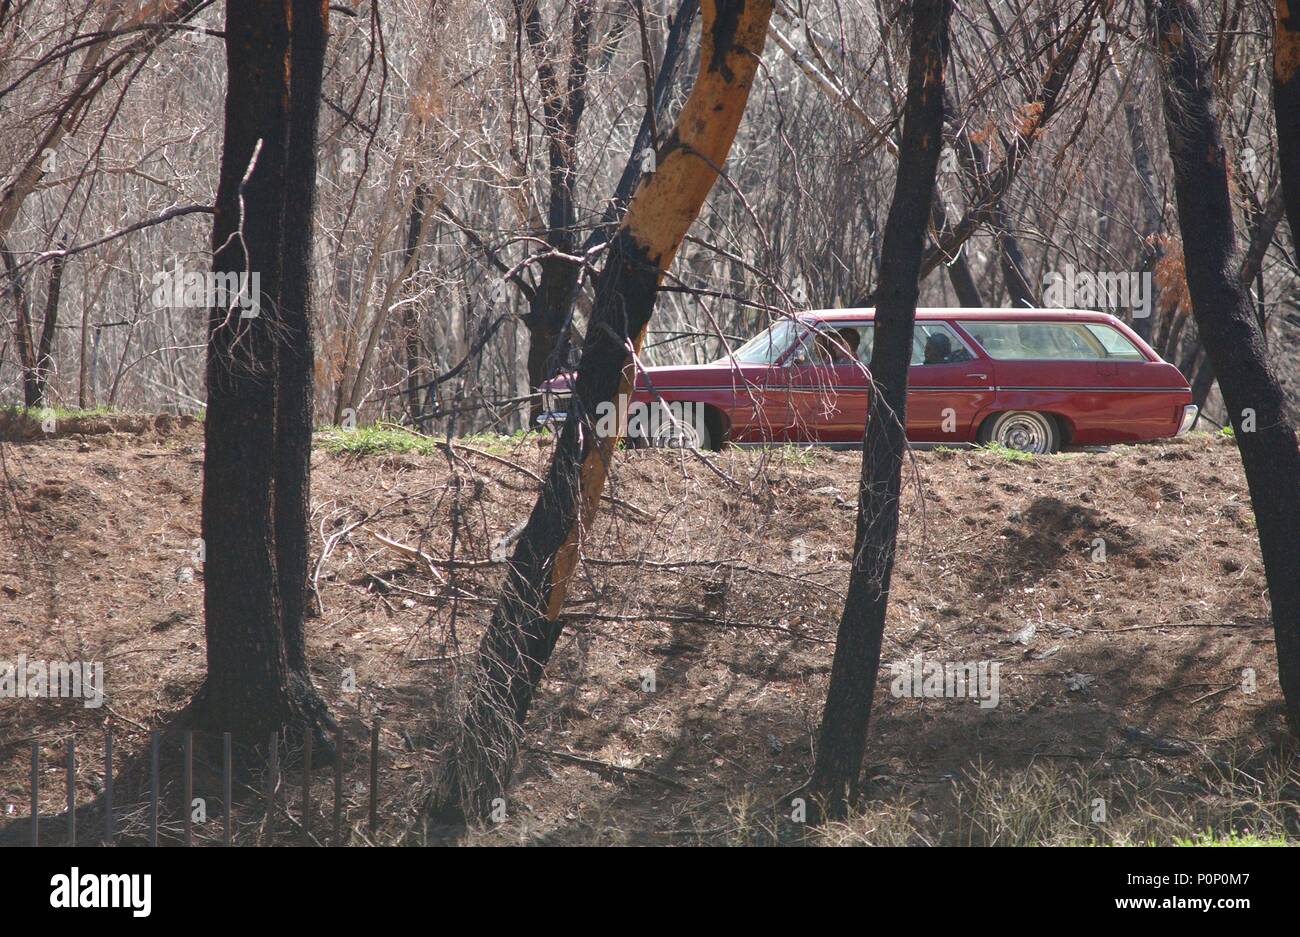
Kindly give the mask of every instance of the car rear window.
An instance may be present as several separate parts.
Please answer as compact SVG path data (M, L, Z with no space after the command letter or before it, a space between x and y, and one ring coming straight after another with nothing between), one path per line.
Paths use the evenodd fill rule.
M959 323L992 358L1004 360L1025 359L1085 360L1145 360L1141 351L1121 333L1109 326L1100 323L964 320Z
M1115 358L1140 361L1145 360L1145 356L1129 339L1116 329L1111 326L1098 323L1086 323L1085 328L1102 343L1107 353L1107 358Z

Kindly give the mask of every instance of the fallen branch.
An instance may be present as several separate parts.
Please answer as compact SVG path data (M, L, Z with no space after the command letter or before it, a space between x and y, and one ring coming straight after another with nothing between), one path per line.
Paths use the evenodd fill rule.
M670 778L664 777L648 770L634 767L617 765L612 763L578 756L567 753L533 747L529 750L536 754L588 768L603 776L614 774L625 774L643 777L684 792L692 791L688 786Z

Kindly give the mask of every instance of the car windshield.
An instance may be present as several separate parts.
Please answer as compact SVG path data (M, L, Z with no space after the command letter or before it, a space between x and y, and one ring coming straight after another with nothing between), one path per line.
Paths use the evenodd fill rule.
M773 364L784 355L807 328L802 324L788 318L776 323L747 342L735 351L730 357L738 362L748 364Z

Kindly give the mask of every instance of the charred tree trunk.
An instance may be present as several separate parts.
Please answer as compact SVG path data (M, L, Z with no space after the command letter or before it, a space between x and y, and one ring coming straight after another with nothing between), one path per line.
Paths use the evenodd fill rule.
M630 392L635 377L629 352L641 345L661 280L725 162L747 102L772 10L771 0L703 0L701 70L673 132L658 152L656 171L644 178L610 247L596 286L596 297L569 412L541 492L513 554L502 595L479 648L478 668L443 785L434 807L446 820L486 816L502 802L512 773L526 715L562 628L558 617L577 561L580 539L593 522L619 434L598 432L597 407Z
M1291 730L1300 735L1300 551L1295 550L1295 536L1300 527L1300 447L1285 411L1282 389L1268 365L1264 339L1246 287L1240 280L1225 153L1212 97L1212 82L1199 15L1189 0L1147 0L1148 16L1154 29L1163 82L1162 95L1191 303L1201 341L1213 367L1236 436L1254 508L1273 617L1280 680Z
M37 347L34 365L34 380L36 400L28 406L45 406L49 395L49 384L53 368L53 349L56 332L62 283L66 260L66 254L57 254L52 261L47 288L41 335ZM59 246L60 250L66 249L66 242L60 242Z
M314 128L326 23L325 5L309 0L229 0L226 17L228 79L223 148L213 233L213 272L247 276L247 293L257 304L249 309L235 296L209 310L208 381L202 523L205 557L205 603L208 673L192 709L196 723L220 731L232 731L260 741L272 730L299 736L310 730L327 751L332 721L309 676L302 644L312 373L307 265L314 176Z
M1126 96L1123 108L1134 172L1141 189L1141 225L1143 272L1152 273L1162 256L1158 238L1161 228L1162 211L1156 197L1155 173L1139 106L1130 96ZM1153 294L1151 301L1152 315L1133 319L1132 327L1148 343L1152 340L1155 311L1158 305L1157 295ZM1109 47L1107 51L1110 68L1120 89L1125 87ZM1159 290L1153 282L1153 290Z
M953 263L946 265L950 282L953 287L961 307L979 308L984 306L984 301L966 258L964 251Z
M700 0L681 0L670 22L661 61L655 77L651 106L647 108L629 156L599 225L595 226L582 245L582 253L587 253L606 243L626 210L642 172L642 155L646 148L655 146L658 128L666 116L670 94L676 82L682 56L688 45L692 25L699 12ZM550 376L568 359L570 343L573 337L571 325L579 288L576 275L566 301L555 345L546 364Z
M548 143L549 205L545 241L553 253L540 261L541 276L524 322L529 332L528 375L532 392L553 375L557 363L556 352L565 325L569 298L574 292L581 270L571 261L556 254L572 255L577 243L575 194L577 130L586 105L586 78L593 10L591 0L575 0L568 73L564 88L547 57L545 37L536 0L515 0L523 31L538 60L537 69L543 97L543 121ZM536 397L530 405L529 426L534 426L542 406Z
M942 141L944 74L949 45L950 0L918 0L913 4L908 84L898 176L883 239L875 321L875 343L870 366L873 387L865 432L855 546L847 597L839 628L828 694L818 735L816 757L809 792L815 817L843 818L857 794L878 668L895 551L903 455L905 451L906 392L928 205L932 202Z
M951 285L961 306L972 308L984 307L984 301L967 260L966 251L962 248L954 259L945 265ZM931 206L931 225L935 231L943 231L947 225L946 208L943 200L937 194Z
M282 0L290 10L290 63L286 188L283 203L283 252L282 287L278 313L280 348L275 475L275 532L283 630L291 668L309 682L304 630L307 607L310 507L310 462L315 401L311 247L316 190L318 116L328 33L328 5L320 0Z
M36 364L35 341L32 334L30 302L24 285L22 272L7 245L0 239L0 255L4 259L9 285L9 291L15 310L15 348L23 384L24 404L28 407L40 406L40 394L36 376Z
M420 364L421 356L420 327L418 311L413 303L407 303L404 308L403 324L406 364L406 393L410 424L418 430L422 430L425 421L420 399L422 369ZM427 186L420 182L413 196L410 213L405 248L404 268L413 270L415 265L415 255L419 247L432 196Z
M22 272L6 244L0 239L0 255L5 263L10 295L15 309L15 348L23 385L24 403L28 408L45 406L48 393L49 377L53 367L53 344L55 339L62 279L66 257L58 254L52 261L40 336L35 338L32 328L30 300L24 287ZM60 248L67 246L60 241Z
M1276 20L1274 43L1274 98L1278 143L1278 155L1287 216L1294 241L1300 242L1300 7L1297 0L1275 0Z

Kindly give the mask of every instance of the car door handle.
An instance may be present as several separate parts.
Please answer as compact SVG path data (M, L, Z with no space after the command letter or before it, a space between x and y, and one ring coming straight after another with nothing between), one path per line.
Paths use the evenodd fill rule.
M987 380L987 373L969 373L965 375L970 378L976 378L982 380Z

